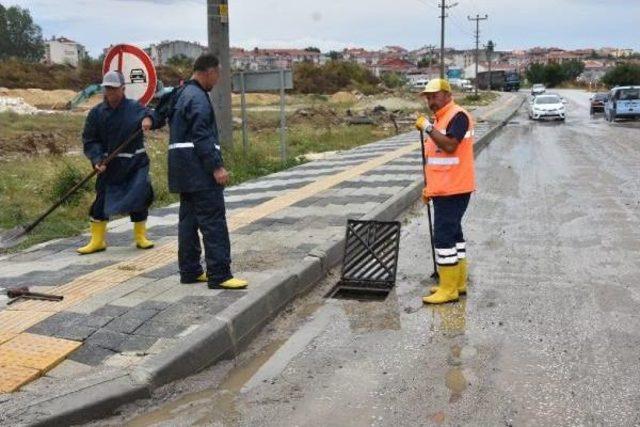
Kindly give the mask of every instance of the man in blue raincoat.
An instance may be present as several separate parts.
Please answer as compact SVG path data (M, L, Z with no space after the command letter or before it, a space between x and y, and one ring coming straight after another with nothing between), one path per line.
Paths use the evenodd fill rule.
M180 194L179 231L179 266L182 283L208 282L209 288L244 289L248 282L233 277L230 267L231 262L229 233L227 228L223 190L230 177L224 166L218 138L218 131L214 112L208 92L212 90L219 78L219 60L211 54L204 54L195 60L193 76L173 96L172 106L168 112L170 135L168 159L169 169L169 190ZM202 232L207 272L204 273L201 263L201 246L198 231Z
M83 135L84 153L98 173L96 184L96 198L90 209L91 241L85 246L76 250L81 254L89 254L106 250L106 228L110 215L128 214L134 225L134 239L138 249L150 249L154 244L146 237L146 222L148 215L148 209L153 200L153 191L149 177L149 159L145 151L143 134L139 133L108 165L103 165L101 161L140 128L145 131L156 128L159 124L154 112L136 101L126 98L124 77L119 71L110 71L103 76L103 84L104 101L90 110L86 120Z

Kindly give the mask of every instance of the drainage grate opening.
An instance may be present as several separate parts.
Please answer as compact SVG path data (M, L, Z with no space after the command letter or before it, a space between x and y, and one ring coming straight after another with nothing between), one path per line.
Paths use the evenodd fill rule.
M377 289L355 288L347 286L344 286L339 283L326 295L326 298L330 298L344 300L373 301L385 301L392 289Z
M397 222L348 220L346 234L341 279L333 290L326 296L337 299L337 295L351 295L359 292L365 295L383 295L383 300L395 285L398 258L401 224Z

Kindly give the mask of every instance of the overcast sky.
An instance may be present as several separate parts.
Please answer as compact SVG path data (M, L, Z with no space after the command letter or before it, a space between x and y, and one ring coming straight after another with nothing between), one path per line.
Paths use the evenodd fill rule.
M239 47L299 47L316 46L325 51L347 47L364 47L374 49L387 45L400 45L411 49L430 44L439 45L438 0L229 0L231 45ZM640 49L640 38L637 31L640 14L640 0L457 0L459 4L450 10L447 24L446 45L458 48L473 48L475 24L467 20L467 15L488 14L490 19L481 22L481 44L492 38L499 50L545 46L573 48L613 46ZM181 39L206 43L206 0L0 0L4 6L15 5L28 8L48 39L53 35L71 38L85 45L93 56L99 55L104 47L116 43L131 43L146 47L149 43L170 39Z

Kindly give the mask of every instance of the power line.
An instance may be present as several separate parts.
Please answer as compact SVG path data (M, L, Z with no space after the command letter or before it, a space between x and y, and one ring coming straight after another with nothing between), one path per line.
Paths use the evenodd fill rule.
M487 20L489 16L485 14L483 18L478 14L474 17L468 16L468 21L476 21L476 32L475 36L476 42L475 65L475 95L478 96L478 72L479 50L479 46L480 30L479 25L480 21Z

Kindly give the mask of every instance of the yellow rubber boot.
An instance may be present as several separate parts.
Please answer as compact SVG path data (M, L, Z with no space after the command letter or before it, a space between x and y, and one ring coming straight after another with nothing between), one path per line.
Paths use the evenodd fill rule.
M141 221L139 222L134 222L134 238L137 248L142 249L149 249L153 247L154 243L146 238L146 221Z
M100 221L96 222L92 221L90 223L91 238L90 241L87 245L77 249L77 252L82 255L90 254L106 250L106 240L105 242L107 221Z
M196 281L201 283L204 282L204 283L208 282L208 278L206 273L202 273L201 275L196 278Z
M458 291L459 295L463 295L467 293L468 272L468 268L467 259L463 258L464 259L459 259L458 263L459 269L458 287ZM438 286L433 286L429 288L430 293L434 293L438 290Z
M453 266L441 266L439 269L439 273L440 283L436 292L429 296L423 297L423 302L429 304L439 304L458 300L459 296L458 290L459 272L459 265Z
M249 283L245 280L234 278L232 278L222 283L217 286L218 288L231 289L243 289L247 287Z

